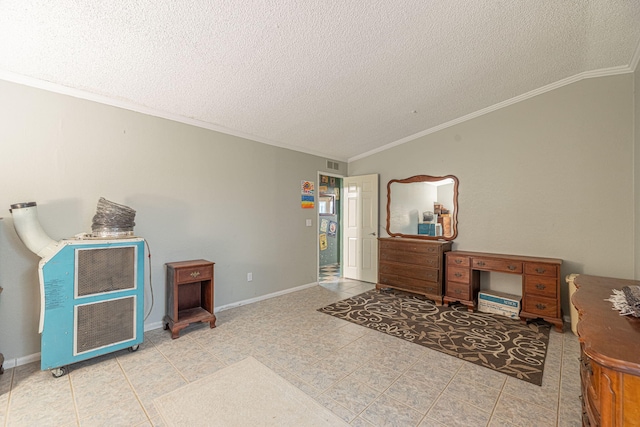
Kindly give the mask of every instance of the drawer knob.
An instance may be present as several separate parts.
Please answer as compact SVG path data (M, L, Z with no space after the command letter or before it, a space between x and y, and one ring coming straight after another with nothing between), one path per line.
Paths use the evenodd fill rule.
M457 271L454 275L459 278L460 277L462 277L462 273L458 272Z
M547 270L544 268L536 268L535 270L538 274L542 274Z
M199 271L195 271L193 272L189 275L193 278L195 278L199 276L200 274L200 272Z
M536 288L540 290L543 290L547 287L543 284L539 283L537 285L536 283Z
M455 292L457 294L461 294L461 290L459 289L455 289L454 293Z
M511 271L513 271L517 269L517 267L513 265L509 265L507 268Z
M543 310L547 308L546 304L538 303L536 304L536 308L541 309L539 310Z
M478 261L477 264L479 266L484 266L486 265L485 262L481 261Z
M462 260L460 259L456 259L453 261L457 264L461 264L462 262Z

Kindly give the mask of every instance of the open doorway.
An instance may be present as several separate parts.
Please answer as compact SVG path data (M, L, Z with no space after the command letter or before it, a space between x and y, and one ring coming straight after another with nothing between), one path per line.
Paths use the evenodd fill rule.
M318 243L319 247L318 266L318 283L324 283L338 281L342 276L342 214L341 205L342 177L331 175L324 173L319 173L319 180L317 206L318 218Z

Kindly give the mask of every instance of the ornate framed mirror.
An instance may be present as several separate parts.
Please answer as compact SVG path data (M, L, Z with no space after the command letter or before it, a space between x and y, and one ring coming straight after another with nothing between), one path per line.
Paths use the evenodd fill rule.
M386 230L389 235L395 237L405 237L436 240L454 240L457 234L458 194L458 180L454 175L440 176L418 175L409 178L391 180L387 185L387 213Z

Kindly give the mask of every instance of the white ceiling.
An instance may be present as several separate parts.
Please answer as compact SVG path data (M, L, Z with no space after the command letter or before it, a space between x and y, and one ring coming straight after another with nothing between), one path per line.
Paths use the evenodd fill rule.
M260 141L341 160L355 159L583 77L632 72L640 55L640 0L399 0L191 0L136 0L84 1L0 0L0 77L165 117Z

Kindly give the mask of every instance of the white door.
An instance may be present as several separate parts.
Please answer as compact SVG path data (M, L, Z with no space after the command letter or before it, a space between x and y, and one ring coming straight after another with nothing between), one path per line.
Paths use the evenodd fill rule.
M344 213L343 218L343 277L374 283L377 283L378 251L378 174L347 177L343 179L343 189L344 193L343 202Z

